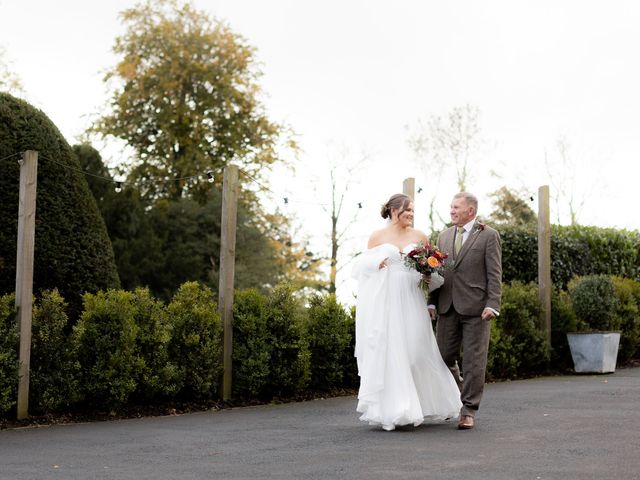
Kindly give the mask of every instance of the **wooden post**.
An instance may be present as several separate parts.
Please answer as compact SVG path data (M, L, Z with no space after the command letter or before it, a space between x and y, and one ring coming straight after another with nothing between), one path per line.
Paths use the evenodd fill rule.
M16 267L16 294L17 320L19 332L19 379L17 401L17 419L25 419L28 415L29 392L30 351L31 343L32 305L35 226L37 174L37 167L38 153L34 151L26 151L20 163L19 205L18 218Z
M550 242L551 234L550 224L549 189L547 185L539 187L538 195L539 199L538 212L538 273L539 297L543 312L540 321L540 326L546 334L549 344L551 340L551 250Z
M219 286L219 310L223 325L223 373L221 395L223 400L231 399L232 383L232 338L235 255L237 212L238 182L239 171L237 166L229 165L224 169L222 206Z
M415 178L411 177L407 178L403 181L403 193L408 196L412 198L415 203ZM413 226L413 221L412 224Z

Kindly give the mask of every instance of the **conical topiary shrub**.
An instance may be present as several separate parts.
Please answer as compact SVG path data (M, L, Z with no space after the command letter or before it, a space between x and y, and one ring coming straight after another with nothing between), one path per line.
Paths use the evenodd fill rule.
M71 318L75 319L80 311L82 293L120 287L111 244L103 221L73 152L59 131L46 115L26 102L5 93L0 94L0 293L12 292L15 288L15 277L19 180L19 155L12 155L27 150L37 150L39 155L38 164L34 274L34 292L56 288L69 303Z

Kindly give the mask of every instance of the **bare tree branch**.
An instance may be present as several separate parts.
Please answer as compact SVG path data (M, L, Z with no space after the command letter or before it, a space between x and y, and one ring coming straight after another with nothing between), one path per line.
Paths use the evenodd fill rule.
M345 240L345 236L359 215L359 208L350 216L347 221L343 221L344 215L347 211L347 196L352 182L355 177L354 173L368 160L367 154L362 154L360 159L354 163L348 161L349 152L343 148L338 154L336 158L329 162L330 199L329 206L322 209L328 214L331 224L330 237L331 245L329 289L329 293L335 293L337 287L336 282L337 274L343 267L338 265L339 252Z
M467 105L455 107L444 117L432 115L425 121L419 121L416 132L409 137L408 144L413 151L422 169L437 186L448 172L453 175L459 191L464 191L468 189L473 177L473 166L477 165L489 145L482 136L480 124L480 111L478 107ZM435 219L437 215L442 222L442 217L434 211L437 194L433 192L428 217L431 223L431 228L435 230Z

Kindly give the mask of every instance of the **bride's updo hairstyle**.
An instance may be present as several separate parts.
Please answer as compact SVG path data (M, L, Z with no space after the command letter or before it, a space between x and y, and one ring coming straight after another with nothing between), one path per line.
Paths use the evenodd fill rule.
M399 209L398 215L402 214L409 206L412 201L411 197L404 194L394 194L386 203L382 205L381 211L381 215L383 219L391 218L391 209Z

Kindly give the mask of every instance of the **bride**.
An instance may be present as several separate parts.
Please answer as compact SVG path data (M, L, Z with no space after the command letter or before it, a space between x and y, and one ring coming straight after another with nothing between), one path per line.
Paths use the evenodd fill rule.
M356 342L355 351L360 379L357 411L363 414L359 419L392 431L398 425L419 425L426 419L434 421L457 417L461 408L460 393L452 375L442 359L435 340L424 294L419 285L422 275L404 265L403 254L407 253L419 242L428 242L427 235L413 227L414 204L410 197L396 193L382 208L381 217L390 219L388 226L371 234L367 249L361 256L352 273L359 285L356 307ZM429 288L434 288L443 282L441 277L434 275Z

